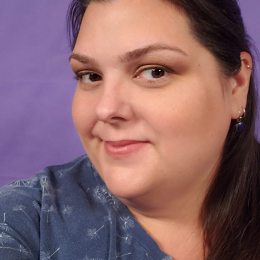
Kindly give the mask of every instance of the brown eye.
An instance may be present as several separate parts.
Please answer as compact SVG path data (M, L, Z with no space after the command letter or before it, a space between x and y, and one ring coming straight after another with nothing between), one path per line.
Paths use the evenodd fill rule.
M145 80L157 82L158 80L163 79L168 75L166 74L170 74L173 72L169 69L164 67L151 66L147 67L145 66L140 68L139 72L137 72L137 78L141 79L145 79Z
M90 73L85 73L85 74L81 76L83 81L86 82L94 82L102 80L102 77L96 73L92 73L92 72Z
M153 78L159 78L164 76L165 75L165 71L162 69L158 69L160 68L156 69L152 69L151 74Z
M101 76L95 73L89 73L89 75L84 75L87 76L88 76L89 80L93 82L101 80L103 78Z
M91 83L95 82L103 80L102 79L102 77L98 74L94 72L85 71L81 71L76 74L76 80L77 80L83 83Z

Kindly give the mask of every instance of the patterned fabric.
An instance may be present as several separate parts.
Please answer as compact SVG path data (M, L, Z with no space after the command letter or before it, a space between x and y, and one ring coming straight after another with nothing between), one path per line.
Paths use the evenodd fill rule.
M169 260L173 259L161 251L156 243L139 224L128 210L125 205L112 195L93 167L87 156L85 155L67 164L49 167L31 179L15 182L0 189L0 260L33 260L37 259L44 260L117 260L140 259Z

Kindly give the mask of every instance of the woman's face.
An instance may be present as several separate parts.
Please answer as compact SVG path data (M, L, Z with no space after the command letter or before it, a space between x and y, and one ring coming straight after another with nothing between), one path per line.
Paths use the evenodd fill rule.
M108 3L91 3L85 14L71 59L72 68L79 78L73 104L73 120L85 149L98 172L112 193L123 199L133 198L147 194L162 194L173 195L192 192L200 192L213 174L218 164L231 119L231 92L228 79L222 76L214 56L196 41L190 32L185 15L175 7L163 1L155 0L119 0Z

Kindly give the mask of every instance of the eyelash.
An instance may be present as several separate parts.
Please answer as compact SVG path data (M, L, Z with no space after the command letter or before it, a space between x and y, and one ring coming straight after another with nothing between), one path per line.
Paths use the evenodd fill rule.
M148 83L158 83L165 79L168 73L169 74L173 73L173 70L170 69L166 67L158 65L145 65L138 68L134 75L134 78L142 80L142 79L146 81ZM99 81L102 80L102 76L99 75L99 74L92 71L79 71L81 72L77 72L74 78L77 81L83 81L83 76L94 74L92 75L95 76L100 77L100 79L91 81L92 82L82 82L86 84L90 83L91 84ZM158 78L149 79L141 78L140 75L145 72L149 71L153 72L156 70L163 72L163 75L158 77Z
M134 77L141 79L140 74L141 76L141 73L145 72L150 70L151 72L157 70L158 70L163 72L163 75L157 78L154 78L150 80L145 80L149 83L156 83L162 81L160 80L165 80L165 76L166 78L167 74L170 74L174 71L166 67L158 65L145 65L147 66L143 66L139 68L135 74L136 76Z
M80 71L79 73L78 71L74 77L75 80L78 81L82 80L83 76L90 74L88 75L93 74L94 74L101 77L102 78L99 74L91 71ZM93 82L95 82L94 80Z

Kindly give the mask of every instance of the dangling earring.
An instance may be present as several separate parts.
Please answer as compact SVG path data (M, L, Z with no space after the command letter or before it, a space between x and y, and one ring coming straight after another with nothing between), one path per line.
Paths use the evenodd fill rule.
M237 131L241 131L243 129L244 125L244 123L242 121L245 116L246 111L245 110L242 106L243 112L242 116L241 113L241 111L239 111L239 117L237 118L237 122L236 127Z

